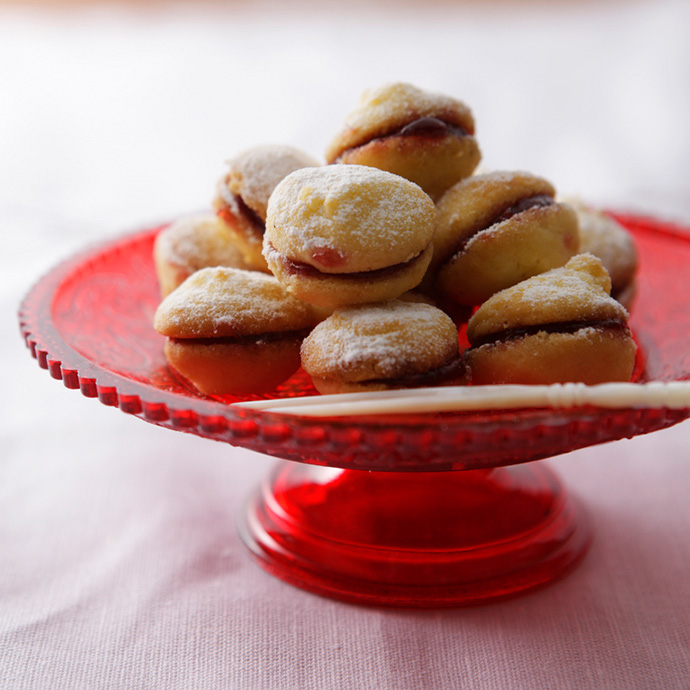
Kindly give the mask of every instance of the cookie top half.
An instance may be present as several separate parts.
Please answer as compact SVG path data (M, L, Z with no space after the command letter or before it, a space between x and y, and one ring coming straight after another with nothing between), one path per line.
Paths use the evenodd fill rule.
M224 224L215 214L201 213L176 220L158 234L154 247L154 255L157 261L164 261L186 269L192 272L208 266L221 265L246 268L242 258Z
M237 337L298 330L312 327L319 320L311 307L287 293L275 277L260 272L221 267L203 268L193 274L161 302L154 317L154 328L163 335L176 338L198 338Z
M457 329L449 317L440 310L428 304L395 300L385 303L365 305L337 310L313 330L302 345L302 363L312 376L356 381L407 376L443 366L457 356L458 348Z
M279 144L263 144L242 151L227 161L229 170L219 183L217 192L220 198L231 206L234 202L233 196L237 196L263 220L265 220L267 203L271 193L279 182L290 173L300 168L317 166L318 162L307 154L291 146Z
M365 91L359 103L346 118L343 126L326 150L326 161L333 162L347 149L358 146L375 138L385 136L420 118L435 117L450 125L459 127L471 136L475 131L475 122L471 110L463 102L444 94L425 91L407 83L397 82L384 85L376 89Z
M497 333L512 329L536 326L547 324L610 320L614 321L627 322L628 314L624 307L610 296L611 284L610 278L600 259L590 254L578 254L564 266L533 277L495 294L478 309L468 323L467 334L470 342Z
M292 261L307 264L325 273L347 273L371 271L410 261L429 246L435 230L436 209L432 200L419 186L397 175L366 166L337 164L298 170L290 174L278 185L269 199L264 249L266 258L273 250Z
M549 181L524 171L498 171L474 176L461 181L447 191L438 203L439 220L434 242L434 262L438 263L454 253L460 241L469 239L472 235L500 221L501 216L514 205L524 200L542 195L554 202L555 189Z

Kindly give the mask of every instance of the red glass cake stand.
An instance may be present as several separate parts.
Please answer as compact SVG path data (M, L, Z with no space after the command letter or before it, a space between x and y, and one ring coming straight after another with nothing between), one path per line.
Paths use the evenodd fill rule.
M293 584L323 595L366 604L417 607L459 606L490 601L531 590L567 573L585 555L591 531L580 507L543 463L531 462L579 448L665 428L690 416L690 410L580 407L565 409L530 409L336 418L310 418L235 407L236 398L216 399L202 396L169 372L163 353L163 340L151 326L159 295L151 254L158 227L89 249L57 266L34 286L23 302L20 315L22 333L39 365L70 388L154 424L237 445L283 459L247 503L239 519L239 531L247 547L266 570ZM633 232L641 254L638 295L630 321L642 354L636 376L641 382L690 379L690 315L685 277L690 269L690 229L627 214L618 218ZM269 397L295 396L315 393L301 371Z

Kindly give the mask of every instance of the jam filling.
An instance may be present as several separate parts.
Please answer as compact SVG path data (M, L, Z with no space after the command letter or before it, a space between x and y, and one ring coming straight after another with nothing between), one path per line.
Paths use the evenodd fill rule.
M252 234L261 239L265 232L265 222L259 215L244 202L241 196L237 195L233 195L233 199L236 205L237 211L237 215L241 216L246 222L246 227ZM229 224L234 225L234 216L233 212L229 206L225 205L219 209L217 213L219 217Z
M533 208L542 207L540 208L548 207L555 204L555 200L549 194L539 194L524 198L501 210L487 223L484 223L474 229L460 242L451 256L454 256L463 252L470 241L474 236L498 223L508 220L518 214Z
M473 135L460 125L452 124L438 117L426 116L417 118L401 126L389 131L383 131L367 140L343 150L340 154L341 157L354 150L373 142L380 141L395 137L419 137L435 139L440 139L447 136L464 137Z
M598 320L586 320L544 324L508 329L472 340L472 347L476 348L486 345L493 345L516 340L542 332L549 334L554 333L574 333L581 329L590 328L618 332L622 335L628 332L626 323L617 319L602 319Z
M439 385L446 381L452 381L457 380L463 376L465 372L465 366L463 361L460 356L456 356L449 362L439 367L423 372L413 373L396 378L384 379L370 379L361 383L383 383L389 386L405 388L415 388Z
M461 126L451 124L439 118L426 116L416 119L409 123L385 136L416 136L440 138L449 135L453 135L459 137L467 136L469 133Z
M272 332L255 335L227 336L213 337L169 338L173 342L191 345L200 345L204 346L221 345L260 345L282 341L291 340L302 340L310 333L309 329L303 329L301 330Z
M555 203L554 198L547 194L540 194L522 199L513 204L500 213L492 222L491 225L507 220L516 215L531 208L552 206Z
M384 278L393 276L404 271L422 256L421 253L406 262L368 271L353 272L347 273L328 273L322 271L310 264L304 262L292 260L277 252L273 246L269 244L269 250L277 256L285 271L289 275L295 275L317 279L359 279L363 280Z

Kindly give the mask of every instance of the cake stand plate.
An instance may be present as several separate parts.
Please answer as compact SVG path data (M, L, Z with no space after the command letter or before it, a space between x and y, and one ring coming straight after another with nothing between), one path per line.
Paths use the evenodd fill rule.
M585 554L591 534L586 515L549 469L535 461L579 448L666 428L690 416L690 409L584 407L315 418L236 407L232 403L254 399L315 394L307 376L301 371L269 396L213 398L201 395L169 370L163 353L163 339L150 325L160 297L152 260L153 241L163 226L129 234L87 250L56 266L31 289L20 308L21 331L37 363L67 387L151 423L240 446L280 458L278 466L249 499L239 518L239 534L264 569L288 582L320 594L357 603L412 607L460 606L496 600L540 587L568 573ZM641 382L690 380L690 310L683 278L690 269L690 229L644 217L618 214L617 218L633 233L641 255L637 297L630 324L641 350L635 378Z

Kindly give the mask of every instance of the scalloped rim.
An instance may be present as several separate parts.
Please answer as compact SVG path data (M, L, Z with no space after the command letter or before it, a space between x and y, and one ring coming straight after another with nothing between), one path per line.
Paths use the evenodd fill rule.
M94 256L108 251L128 240L132 242L147 237L168 223L159 223L147 229L129 233L99 244L95 244L60 262L34 284L22 301L19 310L19 322L22 335L38 365L70 389L80 390L83 395L154 424L223 441L279 457L310 462L319 462L314 458L305 459L301 454L283 452L282 445L288 440L297 440L306 450L311 445L318 445L316 429L310 427L310 418L240 407L201 397L190 399L190 405L180 406L180 396L150 385L130 379L87 361L56 332L51 336L42 333L36 322L43 316L50 323L51 296L72 270ZM454 419L467 419L467 411L450 416L434 414L383 415L357 419L355 427L362 432L384 432L392 425L419 433L434 432ZM610 213L625 224L633 224L654 232L689 239L690 230L679 224L656 220L652 217L614 212ZM689 416L687 408L683 411L667 409L667 415L654 414L654 430L675 424ZM321 418L319 424L328 419L331 430L345 431L351 429L353 417ZM481 422L500 433L501 409L482 416ZM521 408L532 423L545 424L539 410ZM515 410L510 410L511 422L516 423ZM149 392L155 400L144 399ZM382 459L382 469L389 468ZM618 438L629 434L621 433Z

